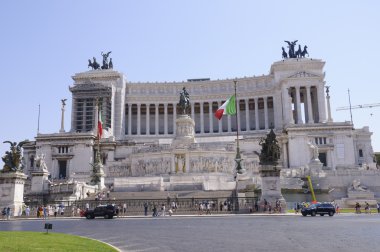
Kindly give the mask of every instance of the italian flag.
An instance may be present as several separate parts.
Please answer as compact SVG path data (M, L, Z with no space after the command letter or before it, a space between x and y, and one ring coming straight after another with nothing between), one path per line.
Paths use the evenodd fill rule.
M99 140L102 136L102 132L103 130L102 123L103 125L101 115L101 111L99 111L98 114L98 134Z
M218 108L218 109L215 113L215 117L219 120L221 119L223 115L232 115L236 114L235 97L235 95L233 95L225 102L224 102L222 106Z

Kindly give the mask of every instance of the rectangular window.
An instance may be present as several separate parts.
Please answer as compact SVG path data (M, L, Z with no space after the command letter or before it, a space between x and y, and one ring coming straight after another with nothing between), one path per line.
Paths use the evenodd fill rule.
M363 153L362 149L359 149L359 157L363 157Z

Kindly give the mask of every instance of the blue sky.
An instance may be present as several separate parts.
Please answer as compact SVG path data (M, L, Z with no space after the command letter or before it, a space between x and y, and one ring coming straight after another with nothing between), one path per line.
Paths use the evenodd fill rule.
M169 1L165 0L155 1L45 1L1 1L0 6L0 53L1 93L0 106L2 117L0 128L0 152L1 156L10 147L2 141L8 140L17 141L34 138L37 130L38 105L41 105L40 133L57 133L60 128L60 99L67 98L65 130L70 130L71 96L68 88L73 82L70 76L87 70L88 59L94 56L100 61L100 51L112 51L114 69L124 73L129 81L181 81L190 78L205 78L218 79L268 74L271 64L281 59L281 47L286 45L283 40L298 40L301 45L308 45L309 57L325 60L326 82L330 87L331 102L334 122L350 120L349 111L336 111L337 107L348 105L347 89L351 90L351 101L353 105L373 103L380 103L378 92L380 84L377 74L379 66L380 52L379 46L380 2L376 1L228 1ZM380 107L353 110L353 120L356 128L368 125L373 133L373 146L375 151L380 151Z

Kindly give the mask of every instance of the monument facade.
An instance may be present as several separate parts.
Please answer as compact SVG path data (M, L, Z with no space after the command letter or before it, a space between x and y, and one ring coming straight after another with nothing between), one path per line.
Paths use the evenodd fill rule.
M86 182L91 180L91 165L95 160L98 116L96 101L98 101L103 125L103 133L100 142L100 156L105 176L104 184L122 190L133 184L135 191L150 188L161 190L192 188L207 190L229 190L234 187L234 159L236 151L236 131L239 130L240 148L242 164L253 183L258 183L260 141L272 128L277 136L280 154L278 164L285 178L298 177L317 169L333 174L343 170L359 170L363 165L374 168L371 134L368 128L354 129L351 122L333 122L330 107L326 105L326 88L324 67L325 61L305 57L306 53L298 55L294 48L296 40L288 44L292 48L291 56L273 63L267 75L218 80L198 79L176 82L130 82L124 74L115 70L108 60L110 52L103 55L103 68L94 60L89 60L91 70L72 75L73 82L71 86L71 129L65 131L62 126L60 132L49 134L38 134L34 140L24 145L25 171L28 176L35 170L34 158L43 152L50 176L53 181L72 180ZM213 114L234 91L233 81L237 81L237 119L225 115L220 121Z

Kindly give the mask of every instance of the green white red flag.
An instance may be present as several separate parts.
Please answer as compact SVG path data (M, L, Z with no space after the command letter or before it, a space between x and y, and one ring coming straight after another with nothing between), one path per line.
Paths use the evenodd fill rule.
M235 99L235 95L233 95L225 102L224 102L222 106L218 108L218 109L215 113L215 117L219 120L221 119L223 115L235 115L236 113Z
M102 126L103 122L102 124L101 111L99 111L98 114L98 138L100 139L102 136L103 127Z

